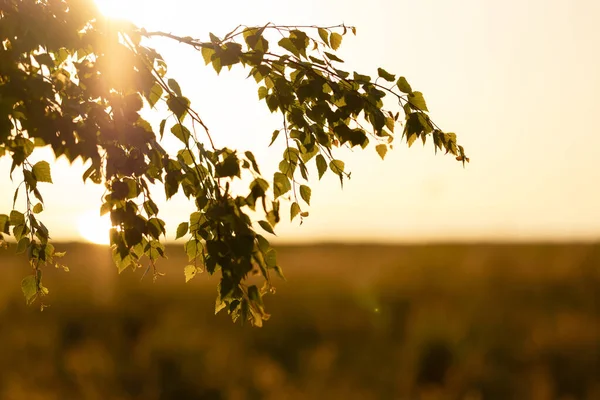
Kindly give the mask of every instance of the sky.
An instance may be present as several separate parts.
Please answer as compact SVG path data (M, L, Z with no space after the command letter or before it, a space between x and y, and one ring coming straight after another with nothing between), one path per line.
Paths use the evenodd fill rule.
M600 146L600 133L592 120L600 110L600 27L600 3L596 0L559 1L555 0L504 1L460 0L370 0L306 0L299 2L269 0L213 2L174 0L96 0L106 13L127 18L149 30L161 30L208 40L208 31L222 36L239 24L264 25L267 21L285 25L334 25L343 22L357 27L357 36L346 36L339 51L346 68L376 76L377 66L406 77L414 89L423 92L434 120L446 131L456 132L471 161L465 168L451 156L435 155L432 146L416 143L410 149L399 140L383 162L372 148L340 154L353 176L342 188L334 175L310 182L313 192L309 216L302 225L283 221L277 228L279 242L334 241L400 242L526 240L597 240L600 236L600 168L597 150ZM281 117L271 115L264 104L258 102L255 83L239 68L216 75L211 67L205 67L201 56L181 46L159 40L152 44L167 58L170 76L175 77L220 144L254 152L266 171L273 171L281 155L281 147L268 148L272 130L279 128ZM55 184L42 186L47 208L41 216L56 240L81 240L81 220L98 211L103 188L80 180L85 167L58 160L52 164ZM177 224L185 220L193 208L182 195L171 202L158 202L172 238ZM12 209L12 182L3 177L0 210ZM0 176L7 177L10 160L0 160ZM51 160L49 153L42 151L34 157Z

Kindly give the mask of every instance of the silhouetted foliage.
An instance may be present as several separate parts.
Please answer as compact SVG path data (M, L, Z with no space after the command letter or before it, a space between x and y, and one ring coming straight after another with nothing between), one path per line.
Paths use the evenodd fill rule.
M444 133L430 118L422 93L413 90L407 80L379 68L377 78L341 69L343 61L335 53L347 33L357 33L354 27L279 26L269 23L259 27L240 26L220 38L210 32L208 41L161 32L150 32L126 22L112 21L101 15L90 0L0 0L0 156L12 157L11 175L19 171L24 177L14 196L13 210L0 216L0 232L14 236L18 253L27 253L33 272L22 281L22 289L28 304L49 292L42 284L42 265L55 264L60 255L49 241L49 231L38 217L45 207L38 183L52 181L50 164L45 160L32 165L28 159L36 147L50 146L55 156L91 163L82 179L107 187L100 209L101 214L110 214L113 227L110 238L114 261L119 270L142 267L142 261L157 274L154 263L165 255L161 237L167 232L151 193L151 185L163 185L167 199L181 191L197 208L177 229L177 238L185 237L189 263L184 269L187 281L202 269L211 274L221 272L215 311L226 310L234 320L250 321L259 327L267 317L261 297L272 289L272 274L282 275L275 251L257 227L271 235L280 220L285 203L291 219L307 217L311 194L308 165L314 162L320 179L327 171L338 176L341 183L351 175L343 161L336 158L336 149L342 146L366 148L371 142L382 159L392 146L395 128L400 125L409 147L419 138L463 161L468 161L454 133ZM259 86L258 95L272 113L281 113L282 126L272 133L272 141L285 141L286 148L274 177L263 176L252 152L215 147L209 129L176 80L168 76L165 60L146 43L158 35L197 49L217 73L233 67L246 69ZM169 110L157 128L141 117L140 110L164 102ZM159 143L164 134L175 136L182 143L178 152L170 155ZM251 176L248 194L232 195L230 181ZM243 283L253 271L265 278L263 287ZM399 110L385 110L383 100L387 95L397 101ZM261 210L264 216L253 222L247 212ZM273 31L282 37L275 44L268 34Z

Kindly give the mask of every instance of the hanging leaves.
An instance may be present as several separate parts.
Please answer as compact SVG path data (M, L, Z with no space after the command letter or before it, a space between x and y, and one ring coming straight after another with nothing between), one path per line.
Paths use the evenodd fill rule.
M8 2L2 10L2 17L28 21L26 32L20 24L2 24L5 49L34 49L27 58L17 51L3 52L0 89L14 81L28 90L11 92L11 97L0 97L0 108L10 111L0 122L0 157L12 157L11 177L22 171L23 185L13 193L14 209L0 215L0 234L14 236L17 251L26 253L33 273L22 280L21 287L28 304L49 293L42 283L42 269L60 255L49 242L50 232L38 218L44 209L39 182L52 182L50 164L44 160L31 165L29 158L36 147L49 146L56 156L89 163L82 179L93 184L105 184L107 191L99 205L101 215L109 215L113 226L110 233L112 258L118 270L151 268L155 279L160 276L159 261L166 256L162 241L168 231L150 191L151 185L163 185L168 200L178 193L196 207L188 219L176 227L176 239L187 238L184 247L190 265L182 266L186 283L203 271L220 276L215 310L229 313L232 319L260 326L268 318L262 297L268 292L246 282L250 271L258 270L268 288L273 285L272 276L284 276L274 248L259 232L274 234L281 217L281 208L289 206L291 220L308 218L312 192L308 181L315 166L319 180L329 170L342 181L351 175L344 162L338 158L338 147L366 148L372 142L383 160L394 139L394 129L404 111L403 133L410 147L418 137L431 136L434 149L450 153L461 163L470 161L452 133L445 133L431 121L422 92L414 91L405 79L378 67L376 77L337 68L345 62L335 54L348 31L357 34L353 26L301 28L269 24L259 27L239 27L221 37L210 33L206 41L159 32L150 33L129 24L102 24L95 7L76 6L77 12L68 11L72 1L56 2ZM154 50L140 44L143 37L161 36L200 52L205 65L210 65L218 74L233 67L244 68L257 83L258 100L284 122L272 132L269 147L277 140L286 149L271 182L261 174L259 163L251 152L216 146L211 131L175 79L168 75L167 62ZM162 101L167 109L156 128L143 117L145 104L156 113L163 113ZM159 142L164 136L176 138L174 152L167 152ZM235 181L248 175L252 178L247 192L241 192ZM386 95L401 105L397 110L384 110ZM267 30L277 34L277 45L269 44ZM37 38L53 38L41 44ZM88 46L78 51L82 42Z

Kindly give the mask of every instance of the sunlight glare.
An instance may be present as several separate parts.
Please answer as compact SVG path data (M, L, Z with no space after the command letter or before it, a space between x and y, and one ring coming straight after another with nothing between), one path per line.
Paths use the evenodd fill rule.
M138 24L145 24L152 20L158 20L160 18L161 2L164 8L164 1L160 0L94 0L99 10L105 15L111 18L128 20Z
M111 227L111 222L108 214L103 216L99 216L97 211L92 211L81 215L78 219L78 230L81 237L89 242L102 245L107 245L110 243L109 234Z

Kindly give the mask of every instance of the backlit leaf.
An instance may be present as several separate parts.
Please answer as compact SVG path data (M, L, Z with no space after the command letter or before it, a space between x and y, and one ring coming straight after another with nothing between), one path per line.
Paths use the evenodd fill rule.
M158 101L161 97L163 93L163 88L157 83L155 83L152 87L148 96L148 100L150 107L154 107L154 106Z
M331 47L333 50L337 50L340 46L342 41L342 35L338 34L340 33L333 32L332 34L331 32L330 39L329 37Z
M9 216L4 214L0 214L0 233L3 233L8 234L10 225Z
M177 138L185 144L187 144L189 141L191 134L191 133L188 128L187 128L181 124L175 124L171 129L171 133Z
M326 30L322 28L318 28L318 34L325 44L329 46L329 32Z
M268 90L266 87L262 86L260 86L258 90L258 96L259 100L261 100L265 98L268 94Z
M384 144L380 144L376 146L376 150L379 155L381 158L383 160L387 152L387 146Z
M263 229L269 233L275 235L275 233L271 225L269 222L262 220L260 221L258 221L258 223L261 227Z
M397 84L399 90L407 94L412 93L412 89L405 77L402 76L398 79Z
M181 89L177 81L171 78L172 79L168 79L168 83L167 81L169 87L178 97L182 97L182 94Z
M215 50L213 48L203 47L202 46L201 52L206 65L208 65L211 61L211 57L215 54Z
M290 220L292 220L299 214L301 210L299 205L297 202L293 202L291 205L290 215L291 214Z
M10 224L13 226L24 224L25 220L24 214L18 211L14 210L12 210L10 214Z
M167 105L168 107L178 119L179 121L183 121L183 120L187 114L190 103L189 99L185 97L176 97L170 96L167 100Z
M271 142L270 141L269 148L272 145L277 138L280 132L280 130L276 130L274 131L273 132Z
M378 68L378 74L379 76L387 81L391 82L395 81L395 75L391 74L383 69L384 68Z
M418 110L424 111L428 111L423 94L420 92L416 91L409 94L408 99L410 103L411 107L415 108Z
M35 299L37 292L37 281L35 275L29 275L22 280L21 284L21 288L26 300L27 304L29 304Z
M18 241L16 249L16 254L20 254L25 252L30 243L30 241L29 237L23 237Z
M184 271L185 281L186 283L190 281L193 277L194 278L198 271L196 266L192 265L187 265L184 267Z
M278 43L279 45L293 54L298 57L300 57L300 55L299 51L290 39L291 38L282 38Z
M280 172L276 172L274 175L274 183L273 187L274 193L274 198L276 199L280 196L288 192L291 188L291 184L289 178L284 174Z
M319 153L316 157L316 164L319 176L319 179L321 179L327 169L327 163L324 157L320 154Z
M36 180L40 182L47 182L52 183L52 181L49 162L43 161L39 161L33 166L32 171Z
M194 239L190 239L186 244L185 247L186 253L188 256L188 260L191 261L195 260L198 257L202 255L202 247L201 243Z
M407 136L407 139L408 147L411 147L413 143L414 143L417 138L417 134L413 133Z
M332 160L329 165L331 170L335 173L339 175L340 175L344 172L345 164L343 161L339 160Z
M311 189L310 187L305 185L301 185L300 188L300 194L303 200L308 204L310 204L311 194Z
M182 222L184 223L180 223L177 229L176 234L176 238L174 239L178 239L186 235L188 231L189 225L187 222Z

